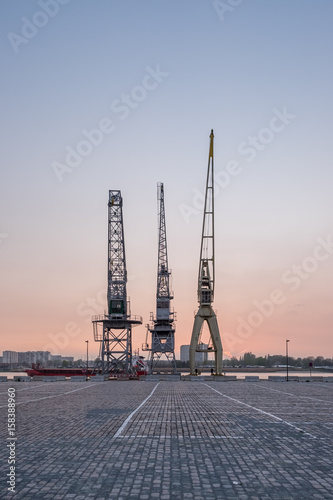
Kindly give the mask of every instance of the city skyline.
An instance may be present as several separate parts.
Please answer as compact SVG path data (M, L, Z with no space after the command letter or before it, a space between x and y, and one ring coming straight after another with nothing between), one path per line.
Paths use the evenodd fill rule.
M285 340L290 338L290 353L302 356L332 356L333 242L332 228L331 107L332 70L330 49L333 39L331 24L333 4L295 1L291 5L261 1L243 2L224 11L221 2L148 2L143 5L65 1L53 3L20 1L1 3L2 54L3 136L3 168L1 173L0 264L0 336L1 350L49 350L65 356L84 354L87 339L92 356L98 356L98 344L93 341L92 316L106 310L107 268L107 206L109 189L120 189L124 200L124 227L128 277L127 289L132 313L143 316L143 325L133 328L133 349L140 349L146 338L146 325L155 306L157 259L157 216L156 183L164 182L168 253L174 292L172 305L177 313L175 339L178 358L181 346L190 342L194 314L197 309L197 285L203 208L210 130L215 129L215 218L216 286L214 299L225 357L250 351L262 355L284 351Z
M30 367L34 364L38 363L42 366L54 365L66 361L70 367L73 363L81 362L82 365L87 364L87 356L82 354L78 357L70 356L55 355L48 351L32 351L20 352L8 350L2 352L2 356L0 356L0 364L4 370L8 370L8 368ZM257 356L253 352L248 352L238 358L234 357L223 359L223 366L245 367L258 366L275 367L277 360L286 360L286 353L282 354L270 354L263 356ZM310 367L332 369L333 362L333 358L321 356L309 356L305 358L296 355L294 356L288 356L288 364L306 369ZM214 364L214 357L213 353L196 352L196 362L199 366L203 366L207 364ZM176 358L177 362L185 362L189 363L189 352L190 344L180 346L180 353ZM88 354L89 366L94 366L95 362L95 357ZM168 361L163 361L167 365Z

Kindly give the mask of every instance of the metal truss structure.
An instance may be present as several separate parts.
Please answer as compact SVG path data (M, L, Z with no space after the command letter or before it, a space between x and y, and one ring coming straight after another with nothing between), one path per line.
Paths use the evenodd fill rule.
M215 275L214 244L214 158L213 145L214 135L212 130L210 136L210 143L204 209L199 266L198 281L198 297L199 307L195 317L192 333L190 347L190 372L193 376L196 372L195 363L195 352L214 352L215 356L215 374L222 374L222 359L223 353L221 340L216 315L212 307L214 296ZM201 338L204 322L208 324L210 336L210 341L207 346L201 342Z
M168 262L166 232L164 195L164 188L163 183L159 183L157 187L158 211L158 258L157 281L156 306L156 316L151 313L151 324L147 326L147 330L146 343L141 347L145 351L149 351L149 364L151 373L157 372L162 365L161 361L167 362L167 368L174 373L176 372L175 347L175 333L174 322L176 319L174 311L170 307L170 302L173 298L170 285L170 279L171 273L168 268ZM148 344L148 336L151 335L151 345Z
M142 324L142 317L130 315L130 304L127 298L126 286L127 282L127 275L125 251L123 217L123 203L120 190L110 190L108 205L108 279L107 304L108 308L104 315L95 316L92 318L94 335L94 340L100 343L100 353L98 361L95 365L95 369L103 373L132 373L132 326Z

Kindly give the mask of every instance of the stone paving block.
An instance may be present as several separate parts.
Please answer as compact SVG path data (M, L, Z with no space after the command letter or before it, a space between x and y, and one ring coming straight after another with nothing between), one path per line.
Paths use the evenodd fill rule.
M290 381L287 385L269 381L261 384L216 384L211 381L189 384L180 381L156 382L148 384L138 381L126 381L121 384L69 384L65 381L49 384L31 383L27 388L15 382L17 404L16 408L18 453L16 494L9 497L16 500L63 499L128 500L132 499L209 500L333 500L333 468L332 464L333 432L332 410L333 406L333 386L329 384L302 384ZM2 386L0 418L4 420L7 415L7 388L12 386L12 382L5 382ZM3 445L0 449L2 463L6 465L7 451ZM0 498L8 498L4 483L0 483ZM4 425L0 430L4 439L8 436Z
M160 376L158 375L146 375L145 378L146 381L158 382L160 380Z
M14 381L21 382L30 382L31 378L28 376L14 376L13 379Z
M56 376L43 376L43 377L42 381L45 382L57 382L57 380Z
M220 382L237 381L237 376L235 375L227 375L223 376L217 376L215 377L215 381Z
M273 382L285 382L286 380L284 376L268 376L268 381Z
M96 376L92 376L90 379L91 382L101 382L106 381L108 380L108 376L100 375L94 375Z
M108 380L126 381L130 380L129 375L123 374L110 374L112 375L108 375Z
M180 381L180 374L166 374L164 375L160 375L160 381L164 381L175 382Z
M7 376L0 376L0 382L6 382L7 380Z

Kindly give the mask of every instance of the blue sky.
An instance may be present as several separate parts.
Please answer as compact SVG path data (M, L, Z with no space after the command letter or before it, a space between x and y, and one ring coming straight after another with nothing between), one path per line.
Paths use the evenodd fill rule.
M87 313L84 318L77 313L77 308L106 288L106 243L108 189L121 189L124 200L125 233L132 313L143 315L145 324L155 307L157 243L156 182L164 182L165 188L169 257L178 315L176 345L189 343L196 300L197 275L202 217L198 193L204 193L210 130L215 132L215 172L222 181L216 197L216 304L224 350L236 355L247 349L259 354L283 352L285 335L292 338L295 355L332 354L332 298L333 256L329 254L292 294L289 285L281 283L281 275L313 254L318 238L326 238L332 233L332 28L333 3L321 0L268 1L218 2L200 0L123 2L102 0L22 1L1 2L2 125L1 214L0 223L1 315L0 332L3 349L40 350L74 321L78 334L63 341L62 352L79 354L93 334ZM266 300L273 289L284 286L285 300L245 339L237 334L237 317L247 318L255 307L252 302ZM66 147L75 150L87 134L104 122L111 128L74 169L66 164ZM45 26L32 28L34 35L15 45L12 34L23 36L27 21ZM134 348L145 341L145 326L135 329ZM276 113L285 117L278 132L269 128ZM66 165L68 170L56 176L54 163ZM115 111L128 95L127 113ZM229 162L233 161L238 173L227 176ZM247 144L257 138L257 148ZM229 7L222 18L223 3ZM143 81L151 88L142 91ZM243 154L251 146L252 153Z

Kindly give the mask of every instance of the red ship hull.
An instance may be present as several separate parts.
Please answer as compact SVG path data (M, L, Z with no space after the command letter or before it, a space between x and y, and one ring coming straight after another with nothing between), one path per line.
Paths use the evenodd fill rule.
M33 364L31 368L25 370L28 376L32 377L37 376L63 376L67 377L80 376L86 376L91 377L100 374L92 369L79 368L50 368L42 367ZM135 377L139 377L147 374L145 367L140 365L134 366L134 372L130 378ZM125 375L122 373L114 373L110 372L110 376L120 376Z
M25 370L28 376L32 377L35 376L63 376L67 377L78 376L93 376L97 373L92 373L92 369L87 370L83 368L48 368L40 367L32 364L32 368Z

